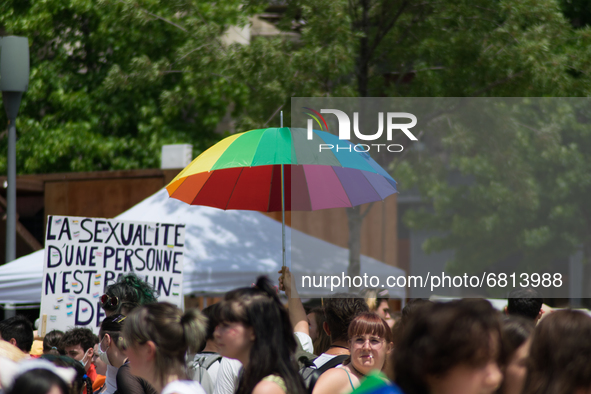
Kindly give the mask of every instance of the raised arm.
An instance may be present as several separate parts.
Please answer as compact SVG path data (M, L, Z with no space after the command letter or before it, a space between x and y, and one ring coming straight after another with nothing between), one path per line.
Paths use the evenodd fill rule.
M309 336L309 324L305 310L295 287L292 288L292 277L288 267L284 267L279 273L282 274L279 279L279 290L285 291L288 301L288 308L290 319L294 332L300 332Z

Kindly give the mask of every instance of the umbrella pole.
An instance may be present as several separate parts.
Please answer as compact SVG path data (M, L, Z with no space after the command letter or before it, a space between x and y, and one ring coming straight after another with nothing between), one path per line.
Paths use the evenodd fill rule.
M285 207L284 184L284 166L285 165L281 164L281 195L282 217L282 267L286 267L286 256L285 235ZM280 118L280 127L283 128L283 111L281 111Z
M286 267L286 257L285 234L285 222L284 189L284 166L282 163L281 168L281 182L282 204L282 267Z

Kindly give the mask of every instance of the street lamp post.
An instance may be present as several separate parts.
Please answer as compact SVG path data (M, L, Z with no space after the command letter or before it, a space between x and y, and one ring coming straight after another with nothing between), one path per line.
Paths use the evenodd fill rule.
M0 88L6 113L8 117L7 194L6 239L6 263L16 259L16 132L15 124L23 93L28 89L29 77L29 49L27 37L7 36L0 38Z

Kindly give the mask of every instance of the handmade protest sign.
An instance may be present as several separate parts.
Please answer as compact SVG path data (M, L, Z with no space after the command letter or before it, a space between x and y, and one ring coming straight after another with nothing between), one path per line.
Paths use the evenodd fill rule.
M41 314L47 324L40 330L47 332L56 329L64 331L74 326L91 328L96 334L105 315L99 301L107 286L114 283L119 276L133 272L153 286L159 293L158 300L170 302L180 307L183 305L182 290L185 225L168 223L131 222L111 219L58 216L48 216L47 225L41 303Z

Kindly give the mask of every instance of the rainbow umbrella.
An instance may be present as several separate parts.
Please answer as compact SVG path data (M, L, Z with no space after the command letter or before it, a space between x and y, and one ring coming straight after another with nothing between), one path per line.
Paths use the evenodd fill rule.
M306 211L332 208L351 207L370 202L379 201L396 192L396 181L361 148L326 132L313 130L310 140L306 129L268 128L254 130L233 135L219 142L204 152L178 174L166 188L169 196L193 205L203 205L224 209L253 210L266 212L279 211ZM285 242L283 254L285 264Z

